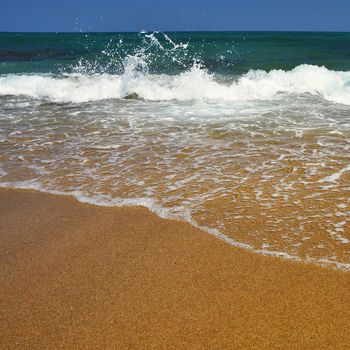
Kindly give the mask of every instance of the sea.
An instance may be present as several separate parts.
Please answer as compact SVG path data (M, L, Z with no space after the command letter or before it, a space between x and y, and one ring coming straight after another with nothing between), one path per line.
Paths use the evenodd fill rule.
M71 195L81 201L103 206L144 206L163 218L185 221L232 246L262 254L350 271L350 33L282 32L143 32L137 33L0 33L0 186Z

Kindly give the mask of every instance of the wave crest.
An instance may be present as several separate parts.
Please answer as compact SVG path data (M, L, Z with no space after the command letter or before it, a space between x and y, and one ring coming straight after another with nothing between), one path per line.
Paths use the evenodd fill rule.
M118 75L104 74L97 75L75 74L67 74L59 76L45 75L8 75L0 77L0 95L25 96L36 99L46 99L53 102L70 102L77 103L107 99L119 99L134 94L145 100L159 101L164 100L211 100L232 101L265 100L273 99L278 93L309 94L320 96L329 101L350 105L350 72L333 71L323 67L308 65L300 65L290 71L278 70L272 70L268 72L261 70L252 70L238 78L232 78L231 82L223 81L219 77L210 74L196 62L190 70L177 75L155 75L135 69L140 63L135 64L134 59L129 59L128 64L123 74Z

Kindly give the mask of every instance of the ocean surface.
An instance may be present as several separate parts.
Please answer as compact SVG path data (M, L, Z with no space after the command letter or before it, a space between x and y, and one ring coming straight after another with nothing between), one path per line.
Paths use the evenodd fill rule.
M185 220L234 246L264 254L350 270L350 33L202 32L142 33L80 33L64 34L0 33L0 186L36 189L48 192L74 195L79 200L101 205L143 205L162 217Z

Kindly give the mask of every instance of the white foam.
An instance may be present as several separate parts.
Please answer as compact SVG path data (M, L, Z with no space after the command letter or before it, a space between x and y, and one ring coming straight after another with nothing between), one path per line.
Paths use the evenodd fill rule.
M128 57L125 63L125 70L123 74L119 75L102 74L98 75L73 74L60 76L42 75L6 75L0 77L0 95L22 95L37 99L47 99L54 102L73 102L77 103L107 99L114 99L123 98L131 93L136 93L141 98L148 100L215 100L230 101L269 100L279 95L279 93L308 94L319 96L330 101L350 105L350 72L342 72L332 71L323 67L308 65L301 65L290 71L274 70L268 72L260 70L252 70L237 80L233 80L230 84L220 82L199 65L195 64L190 70L178 75L154 75L138 71L138 67L143 64L141 57Z
M7 175L7 173L0 165L0 177L2 177L6 175Z
M330 175L319 180L319 182L330 182L337 183L337 182L345 172L350 171L350 165L347 165L347 166L343 168L337 172Z

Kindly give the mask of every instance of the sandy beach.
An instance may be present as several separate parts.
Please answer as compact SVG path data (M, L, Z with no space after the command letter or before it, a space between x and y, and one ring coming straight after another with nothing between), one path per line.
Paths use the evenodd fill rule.
M125 208L98 207L81 203L71 197L50 195L36 192L2 189L0 193L0 264L1 268L0 299L0 349L348 349L350 342L350 273L273 258L261 256L231 247L209 235L193 228L185 223L160 219L144 208L135 207Z

